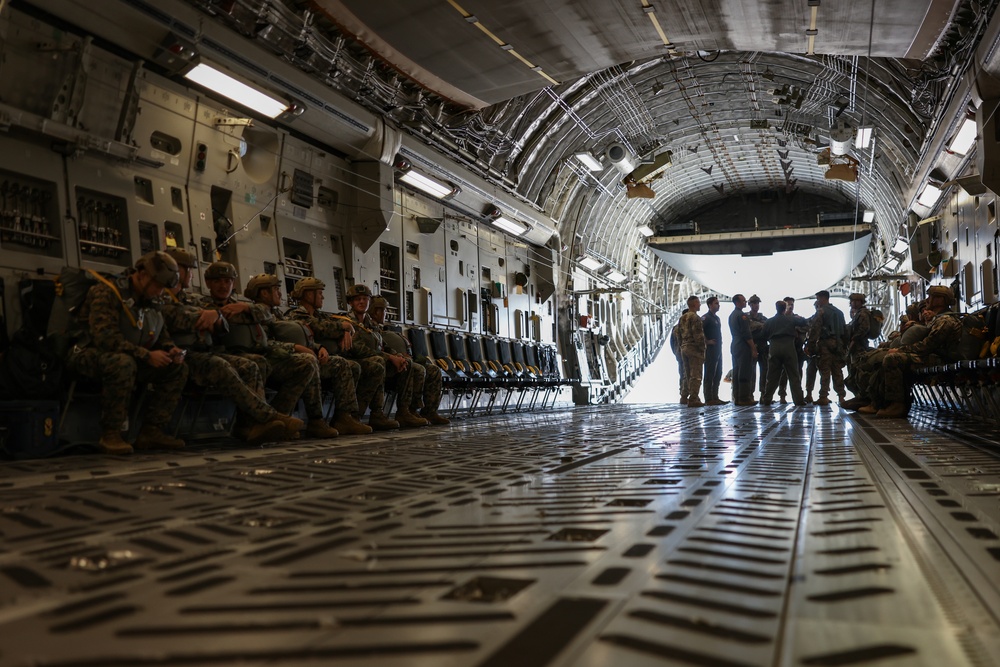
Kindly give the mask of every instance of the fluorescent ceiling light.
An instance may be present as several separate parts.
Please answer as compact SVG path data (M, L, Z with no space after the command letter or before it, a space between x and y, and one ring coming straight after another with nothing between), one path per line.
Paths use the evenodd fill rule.
M909 248L909 244L907 240L903 239L897 238L894 245L892 250L892 254L901 255L905 255Z
M640 233L645 237L650 237L654 235L654 230L648 225L642 225L637 228Z
M949 147L949 151L961 155L965 156L975 143L978 132L977 126L975 120L971 118L966 118L961 128L952 141Z
M579 259L579 264L585 268L590 270L595 271L603 266L603 262L600 261L588 255Z
M612 270L605 276L610 280L614 282L619 283L625 280L626 278L625 274L617 270Z
M275 118L287 110L289 106L288 102L266 94L256 89L209 65L202 62L186 73L185 77L202 86L227 98L270 118Z
M424 175L411 169L400 176L400 180L408 184L421 191L440 199L446 198L454 194L455 188L438 180Z
M874 222L873 221L876 213L872 210L865 210L863 217L863 222L868 223Z
M501 216L492 221L492 224L501 229L515 236L519 236L527 231L528 227L522 223Z
M854 144L857 149L867 149L871 141L873 134L873 127L860 127L858 129Z
M937 187L932 184L928 183L917 199L917 203L918 203L929 208L934 206L942 195L943 191L942 189Z
M590 152L581 152L575 154L575 157L591 171L603 171L603 166Z

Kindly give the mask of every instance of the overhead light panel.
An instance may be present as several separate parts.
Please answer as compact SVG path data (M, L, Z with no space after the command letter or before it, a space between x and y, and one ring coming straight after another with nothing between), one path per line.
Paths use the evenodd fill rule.
M860 150L866 149L869 147L873 134L874 127L862 127L858 128L854 143L856 148Z
M899 238L897 238L895 242L892 250L892 254L903 256L907 252L909 248L909 244L907 240Z
M640 234L647 238L653 236L655 233L653 229L648 225L642 225L637 228Z
M491 221L493 225L515 236L519 236L525 233L528 229L527 225L511 219L501 216Z
M273 119L287 111L290 106L288 102L260 91L213 67L201 62L185 74L186 78L241 105L251 109L263 115Z
M948 151L965 156L975 143L978 133L978 129L975 120L967 117L949 147Z
M585 166L592 171L603 171L603 166L597 158L588 152L575 153L575 157Z
M597 270L603 266L603 262L589 255L585 255L578 260L580 265L589 270L593 271Z
M928 183L917 199L917 203L918 203L929 208L934 206L940 198L943 192L942 189L932 184Z
M863 222L868 223L874 222L873 221L876 213L872 210L865 210L863 214Z
M607 273L606 277L611 281L617 283L623 282L626 278L625 274L624 274L616 269Z
M445 199L450 197L457 193L458 188L423 174L411 169L400 176L399 180L423 192L439 199Z

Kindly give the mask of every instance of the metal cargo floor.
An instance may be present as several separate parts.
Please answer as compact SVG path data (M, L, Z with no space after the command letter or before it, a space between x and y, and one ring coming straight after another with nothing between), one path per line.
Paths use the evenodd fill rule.
M123 459L90 455L0 465L0 665L86 666L207 665L547 666L758 665L997 665L1000 659L1000 458L984 444L965 440L932 423L868 420L832 409L686 408L679 406L605 406L471 420L448 427L254 449L204 445L180 454L143 454Z

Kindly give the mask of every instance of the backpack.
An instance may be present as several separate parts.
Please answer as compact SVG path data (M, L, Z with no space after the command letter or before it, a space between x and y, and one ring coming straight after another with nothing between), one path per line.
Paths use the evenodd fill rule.
M60 272L54 283L55 293L45 330L50 345L62 359L79 332L81 327L77 320L77 312L85 300L90 288L98 283L114 281L116 277L96 272L92 270L66 266Z
M679 323L675 324L671 330L669 338L670 347L674 355L677 356L680 354L679 327Z
M868 339L875 340L881 336L885 317L881 310L877 309L869 309L869 324Z
M960 359L975 360L989 355L990 347L990 342L987 337L986 321L982 315L970 313L960 317L962 326L959 348Z

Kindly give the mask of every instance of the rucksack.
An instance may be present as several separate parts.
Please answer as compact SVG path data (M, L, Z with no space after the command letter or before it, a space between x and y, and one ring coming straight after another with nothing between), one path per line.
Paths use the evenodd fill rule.
M671 349L674 355L677 356L680 354L679 327L679 323L674 325L670 332L669 341Z
M112 282L116 277L100 273L92 270L66 266L60 272L54 283L55 295L49 315L46 330L46 335L51 346L62 359L81 328L77 320L77 314L91 288L99 282Z
M990 342L987 338L987 331L986 322L982 315L970 313L960 317L962 325L961 336L959 346L960 359L973 360L988 356Z
M881 310L877 309L869 309L869 324L868 339L875 340L881 336L885 317Z

